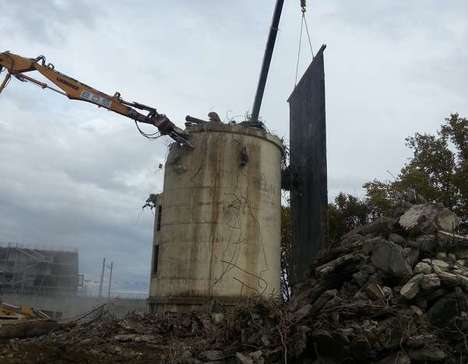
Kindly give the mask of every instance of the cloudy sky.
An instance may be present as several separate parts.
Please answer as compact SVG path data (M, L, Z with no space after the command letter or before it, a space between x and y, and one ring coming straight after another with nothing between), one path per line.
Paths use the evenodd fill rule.
M19 0L14 2L0 1L1 49L31 57L43 54L60 71L111 94L119 90L124 98L155 106L181 126L186 114L203 117L210 111L217 111L222 117L240 120L251 107L275 0L101 0ZM61 96L14 80L0 98L0 241L79 249L81 269L89 279L97 279L102 256L114 261L116 282L119 287L145 290L148 282L151 245L152 215L141 207L149 193L161 191L163 172L157 165L164 161L169 140L148 141L141 137L130 120L85 103L71 102ZM328 134L329 191L332 198L339 190L360 195L362 183L373 178L389 179L391 173L396 174L409 155L404 146L404 138L416 132L434 132L444 117L454 112L468 116L468 2L464 0L358 0L309 1L308 19L315 51L325 42ZM300 18L299 0L287 0L261 114L269 129L283 137L288 137L288 107L286 100L294 85ZM304 71L312 56L304 46L299 70Z

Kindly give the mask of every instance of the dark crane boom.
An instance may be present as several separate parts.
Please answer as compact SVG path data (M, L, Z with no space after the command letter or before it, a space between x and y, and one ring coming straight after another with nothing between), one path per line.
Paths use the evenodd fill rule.
M258 121L261 106L271 61L274 48L277 36L279 24L281 16L284 0L277 0L272 22L267 43L263 60L262 67L258 84L255 98L252 110L251 119L253 121Z

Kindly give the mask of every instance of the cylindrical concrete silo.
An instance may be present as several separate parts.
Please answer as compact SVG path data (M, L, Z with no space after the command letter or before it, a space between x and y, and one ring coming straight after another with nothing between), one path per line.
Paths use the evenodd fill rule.
M173 310L190 309L213 299L226 302L253 295L279 295L280 285L280 235L281 219L280 204L281 182L281 143L279 139L261 129L216 123L208 123L189 128L193 150L172 144L166 164L164 186L161 202L158 237L159 249L157 271L152 279L150 302L163 310Z

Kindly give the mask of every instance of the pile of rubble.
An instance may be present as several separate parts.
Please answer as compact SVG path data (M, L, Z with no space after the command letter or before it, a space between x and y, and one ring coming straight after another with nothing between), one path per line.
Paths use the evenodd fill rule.
M0 302L0 339L21 338L43 335L48 333L52 330L57 329L60 325L52 318L58 316L58 313L50 311L44 311L25 305L14 305L4 302Z
M386 217L348 233L339 243L322 252L313 265L309 280L294 288L294 296L288 304L270 301L257 300L224 312L218 307L210 312L200 313L143 315L133 314L122 320L100 318L66 324L46 336L20 340L10 340L0 347L0 362L5 363L112 363L121 361L128 363L236 363L247 364L292 363L330 364L345 363L413 364L433 363L468 363L468 238L455 234L459 219L448 210L438 205L415 205L393 217Z
M276 362L281 362L283 349L277 345L277 324L282 311L276 302L260 302L247 304L224 313L210 313L206 312L145 314L131 313L124 319L117 319L101 314L97 317L88 317L83 321L63 323L60 329L52 331L47 335L25 339L12 339L0 345L0 364L53 363L114 363L118 362L133 363L172 363L176 364L221 363L268 363L265 358L277 358ZM250 350L258 345L262 346L264 350Z
M468 363L468 258L468 238L454 234L458 224L458 218L448 210L438 205L414 205L400 216L392 218L381 218L369 225L361 227L347 234L336 246L321 254L314 266L312 276L299 290L299 294L294 297L289 307L296 321L307 327L307 348L313 350L311 357L321 363L372 363L391 364L439 362L448 363Z

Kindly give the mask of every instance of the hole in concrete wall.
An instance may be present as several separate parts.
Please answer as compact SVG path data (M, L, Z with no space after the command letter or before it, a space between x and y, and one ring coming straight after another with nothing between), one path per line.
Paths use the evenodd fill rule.
M158 207L157 226L157 231L160 231L161 227L162 208L162 207L160 204Z
M160 245L155 245L153 249L153 270L152 274L155 275L157 274L158 266L159 247L159 246Z

